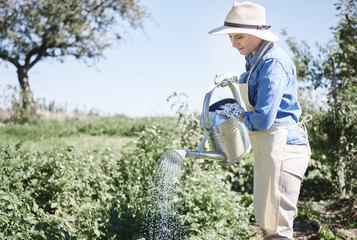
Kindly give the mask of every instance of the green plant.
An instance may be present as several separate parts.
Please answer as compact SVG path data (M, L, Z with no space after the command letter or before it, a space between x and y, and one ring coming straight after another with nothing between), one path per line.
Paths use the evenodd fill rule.
M46 239L51 235L55 240L64 237L92 239L97 238L102 234L99 230L101 221L96 220L102 218L103 209L115 196L119 201L121 196L116 196L117 187L114 183L114 179L117 173L115 156L108 151L81 153L70 147L63 149L53 149L49 152L33 152L21 150L21 142L14 147L10 146L0 149L0 162L2 167L0 171L1 184L0 191L2 200L0 206L0 214L3 218L0 222L0 231L6 239L27 239L31 237L35 239Z
M319 212L315 210L312 209L312 207L311 203L307 202L308 203L299 203L298 210L298 217L302 219L310 220L312 221L321 222L322 219Z
M193 150L197 148L205 132L204 128L200 124L200 119L198 114L189 112L187 100L188 96L183 93L177 93L175 92L167 98L167 102L171 103L171 109L176 112L177 118L177 123L176 134L178 134L180 147L184 149Z
M318 233L319 239L324 240L340 240L341 238L341 236L339 235L335 236L333 232L331 230L320 225L320 227Z
M196 169L191 175L186 177L184 189L184 208L185 220L189 223L188 228L191 236L195 239L195 237L207 239L239 239L246 238L253 235L253 230L249 224L249 214L246 208L241 205L241 197L230 190L230 186L224 183L223 175L213 171L204 171L200 169Z
M324 162L313 159L310 159L310 163L306 172L304 178L302 182L301 193L300 193L302 198L307 199L321 200L329 198L332 194L336 194L338 193L334 185L334 179L332 175L331 168ZM320 186L324 186L323 190Z
M237 163L234 164L229 167L227 173L227 183L231 184L232 186L232 190L242 193L247 193L251 194L253 193L253 189L254 167L254 159L253 152L249 152L251 153L249 154Z

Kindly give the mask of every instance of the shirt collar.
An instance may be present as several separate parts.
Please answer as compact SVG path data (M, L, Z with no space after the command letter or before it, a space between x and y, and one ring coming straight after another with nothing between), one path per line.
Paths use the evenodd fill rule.
M254 55L252 53L248 54L245 56L246 62L246 70L248 71L256 62L258 57L264 48L269 42L269 41L264 40L257 50ZM272 42L271 46L273 44Z

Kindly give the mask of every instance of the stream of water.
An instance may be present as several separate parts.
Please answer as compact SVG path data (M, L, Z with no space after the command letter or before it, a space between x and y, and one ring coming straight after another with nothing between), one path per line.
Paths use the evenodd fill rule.
M181 193L182 189L181 178L182 174L181 167L184 158L175 151L170 149L164 151L163 155L161 156L159 164L154 177L154 187L151 192L153 201L150 207L150 211L147 216L146 225L144 229L145 234L142 236L141 240L156 240L181 239L185 232L183 229L183 221L182 217L179 213L179 207L182 202L182 198Z

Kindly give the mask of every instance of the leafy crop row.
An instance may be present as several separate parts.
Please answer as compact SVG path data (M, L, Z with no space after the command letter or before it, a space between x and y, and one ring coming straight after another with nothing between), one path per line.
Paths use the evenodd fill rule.
M193 141L197 141L202 132L180 128L181 132L171 130L167 124L163 127L145 122L143 129L135 130L136 139L123 147L119 155L107 149L95 149L83 151L70 146L62 148L56 147L43 151L32 151L22 148L21 142L15 145L9 145L0 149L0 226L0 239L137 239L146 235L144 228L147 224L147 216L152 199L150 192L154 185L153 180L160 157L166 147L186 148L183 134L189 134ZM226 170L215 171L215 165L188 160L183 166L184 171L182 193L182 204L178 211L184 221L184 227L188 239L218 239L232 236L247 237L253 234L248 222L252 213L250 200L231 191ZM56 137L60 132L55 124L69 127L75 125L61 122L47 125L18 125L8 126L0 130L21 138L19 129L23 129L29 133L21 136L26 140L45 134L49 137ZM109 119L94 121L90 125L103 126L108 124ZM197 122L197 116L191 116L185 122ZM85 134L76 127L72 134ZM90 127L84 133L91 134ZM101 129L102 134L111 134Z

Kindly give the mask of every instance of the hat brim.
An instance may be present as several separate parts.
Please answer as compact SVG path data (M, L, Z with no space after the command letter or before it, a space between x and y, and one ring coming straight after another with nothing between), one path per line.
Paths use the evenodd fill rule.
M279 37L273 33L268 30L262 30L252 29L240 28L232 27L222 26L209 31L209 34L216 35L222 34L239 33L250 34L260 38L264 40L271 41L278 41L279 39Z

